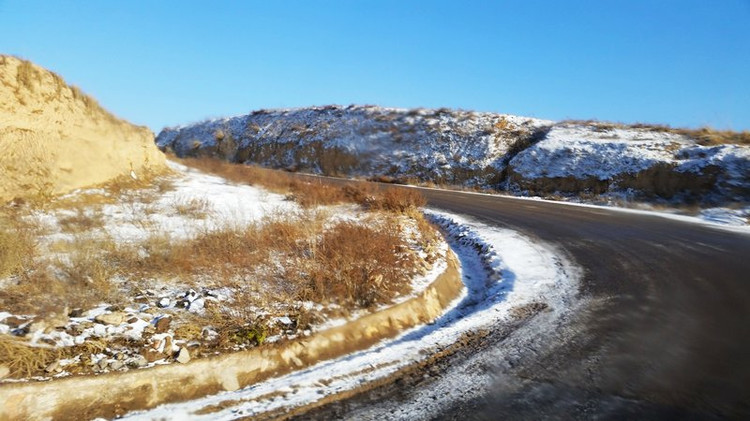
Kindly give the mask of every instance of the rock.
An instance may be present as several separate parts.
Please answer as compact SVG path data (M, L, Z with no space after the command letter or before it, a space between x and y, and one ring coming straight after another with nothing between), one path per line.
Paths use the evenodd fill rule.
M96 365L97 368L101 371L102 371L108 368L109 367L109 363L106 358L101 358Z
M200 312L204 309L205 305L205 301L203 298L199 298L194 300L188 304L188 311L195 313Z
M136 317L130 317L127 321L128 324L131 324L137 322L139 319Z
M45 372L47 373L60 372L61 370L59 361L56 361L50 364L45 368Z
M166 336L163 341L164 342L163 351L166 355L172 352L173 346L173 341L171 336Z
M3 379L9 376L10 374L10 368L6 365L2 364L1 366L0 364L0 379Z
M171 321L171 317L161 317L156 321L155 326L156 333L164 333L168 331L170 326Z
M167 297L163 297L157 302L157 306L161 308L165 308L170 306L171 302L171 300Z
M75 308L68 313L68 317L74 318L78 318L83 316L83 309L79 308Z
M16 329L27 322L27 320L14 316L10 316L3 319L2 323L7 325L12 329Z
M11 330L11 333L16 336L23 336L27 335L30 331L30 323L27 323L23 324L17 328Z
M142 355L146 360L149 363L165 358L165 355L158 351L152 348L146 348L143 352L142 350Z
M94 324L93 329L92 336L102 338L107 336L107 329L105 325L101 324Z
M51 316L46 318L45 321L47 322L48 326L54 329L64 329L69 322L69 318L67 315L68 311L67 310L59 314L55 314Z
M110 306L109 306L105 309L106 311L115 312L119 312L123 310L123 307L120 305L112 305Z
M107 313L96 316L94 320L99 323L109 325L119 325L125 322L128 318L126 314L122 312L113 312L111 313Z
M46 332L47 330L51 330L51 329L50 325L49 327L46 321L42 319L35 321L27 326L28 332L32 333L37 332Z
M189 302L191 302L195 300L199 297L199 295L195 290L191 289L185 293L183 297Z
M133 300L135 303L144 304L148 303L150 301L149 297L142 295L136 296Z
M141 355L137 355L128 361L128 365L135 368L141 368L146 366L149 362L145 357Z
M178 363L184 364L188 363L190 360L190 355L188 349L184 347L181 347L177 354L175 358Z
M116 360L109 364L110 369L114 370L118 370L124 367L124 363L122 361Z

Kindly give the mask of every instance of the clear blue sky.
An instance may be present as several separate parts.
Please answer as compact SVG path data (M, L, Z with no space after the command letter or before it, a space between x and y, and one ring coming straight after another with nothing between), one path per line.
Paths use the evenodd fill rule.
M158 131L165 126L194 122L209 117L242 114L261 108L355 103L402 107L445 107L490 111L554 119L568 118L660 123L693 127L705 125L738 130L750 130L750 0L496 1L270 1L262 2L220 1L68 1L0 0L0 52L24 57L54 71L93 96L115 114Z

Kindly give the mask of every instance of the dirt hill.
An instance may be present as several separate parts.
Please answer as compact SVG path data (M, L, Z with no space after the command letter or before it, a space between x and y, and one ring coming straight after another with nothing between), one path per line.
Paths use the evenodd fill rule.
M148 169L157 171L164 167L164 155L155 147L153 134L148 128L136 126L117 118L105 110L92 98L84 94L76 87L70 86L58 75L24 60L13 57L0 55L0 157L0 202L17 197L46 196L101 183L134 171L137 177Z

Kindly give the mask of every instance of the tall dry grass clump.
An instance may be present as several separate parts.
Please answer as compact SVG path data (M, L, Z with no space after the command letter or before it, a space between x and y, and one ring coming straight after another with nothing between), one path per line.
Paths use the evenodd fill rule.
M112 239L92 239L78 236L73 242L64 244L54 252L62 257L43 258L39 256L26 258L20 271L15 272L11 283L0 289L0 308L16 313L44 314L58 312L64 308L85 307L101 302L118 303L124 298L118 293L117 285L112 282L115 277L126 272L120 272L110 257L118 247Z
M310 264L301 298L318 302L326 302L334 300L349 307L367 308L380 303L389 303L396 295L408 293L411 289L409 281L414 260L410 256L403 253L407 246L400 235L400 231L392 219L388 219L384 225L372 227L350 222L343 222L324 232L316 246L316 252Z
M0 335L0 362L8 368L10 377L19 378L26 377L38 374L44 370L48 365L59 359L62 353L61 351L53 348L39 347L33 347L16 338L6 335Z
M26 268L30 265L36 252L36 246L33 232L19 220L17 215L4 215L0 214L0 278L9 276L22 274Z

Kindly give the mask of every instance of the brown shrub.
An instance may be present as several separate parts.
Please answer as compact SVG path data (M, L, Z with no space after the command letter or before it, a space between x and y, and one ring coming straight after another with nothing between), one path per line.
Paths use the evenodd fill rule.
M346 197L341 188L333 186L320 180L306 181L295 180L290 183L290 188L293 199L302 206L307 208L324 205L329 205L341 203L346 201Z
M370 204L370 208L392 212L402 213L422 207L426 204L426 199L416 190L408 188L388 188L383 190L380 194L375 197L374 201Z
M307 287L302 298L319 302L336 301L348 307L369 307L379 303L387 303L398 294L410 291L409 274L410 262L398 253L407 246L400 236L400 231L393 221L383 225L372 227L349 222L340 223L325 232L318 243L314 263L307 274Z
M48 365L59 359L61 351L53 348L33 347L22 341L7 335L0 335L0 363L8 367L10 371L10 377L15 378L23 378L38 374L44 370Z
M36 246L32 232L28 229L14 216L10 216L7 218L0 218L0 278L8 276L21 274L31 262L36 252Z
M78 232L91 230L96 228L100 228L104 226L103 213L94 211L87 213L84 208L78 208L74 215L59 218L58 222L62 230L66 232Z

